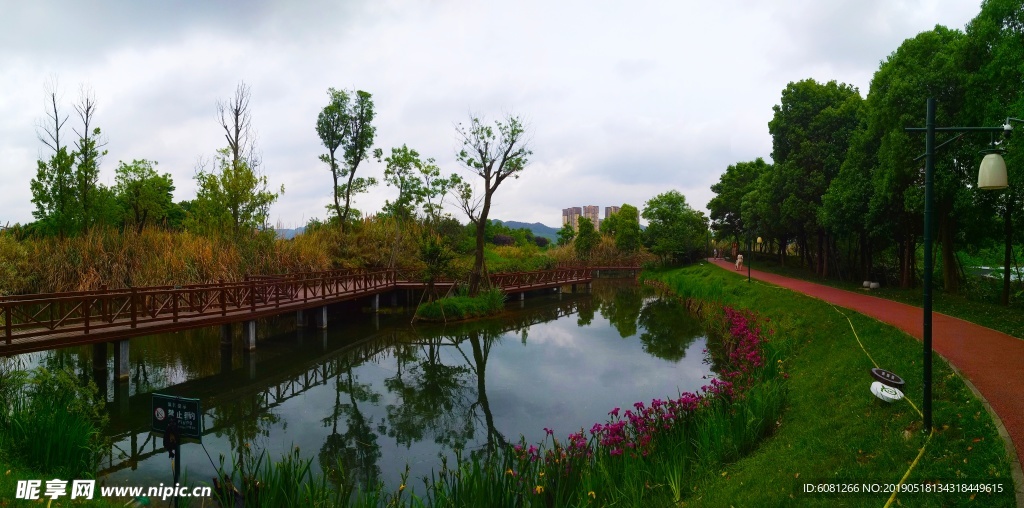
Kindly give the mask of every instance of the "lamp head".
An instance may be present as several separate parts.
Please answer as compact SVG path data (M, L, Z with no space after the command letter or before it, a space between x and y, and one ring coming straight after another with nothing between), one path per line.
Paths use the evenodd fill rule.
M988 153L984 158L980 167L978 179L978 188L984 190L999 190L1004 189L1008 186L1007 173L1005 162L999 153Z

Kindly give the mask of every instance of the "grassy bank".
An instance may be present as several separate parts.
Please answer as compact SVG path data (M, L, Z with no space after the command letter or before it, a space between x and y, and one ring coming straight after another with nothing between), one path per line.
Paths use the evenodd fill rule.
M474 297L464 295L442 298L419 305L415 314L416 318L421 320L441 322L454 321L493 315L504 311L505 294L498 288L481 292L478 296Z
M931 439L923 430L920 414L909 402L883 403L869 393L871 360L907 379L907 400L921 407L920 343L900 331L853 312L837 310L829 304L762 283L748 283L736 273L705 265L647 275L662 281L681 296L754 310L772 320L779 343L787 345L785 364L790 377L788 404L774 435L753 453L690 485L689 506L883 506L890 495L810 495L802 492L804 483L841 482L896 484L910 470L905 485L918 486L925 482L1001 483L1004 494L962 493L902 494L896 499L906 506L1015 506L1009 463L1003 443L982 404L944 361L936 360L934 367L934 412L935 432ZM922 446L925 450L915 467L911 468Z

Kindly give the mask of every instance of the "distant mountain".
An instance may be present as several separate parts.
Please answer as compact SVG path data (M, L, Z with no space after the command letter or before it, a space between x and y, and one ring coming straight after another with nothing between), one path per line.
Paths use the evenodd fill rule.
M552 241L557 241L558 235L558 229L550 227L541 223L526 223L514 221L505 221L495 220L512 229L517 229L524 228L532 231L535 236L544 237Z
M305 228L304 227L300 227L295 229L275 229L275 232L278 238L287 239L292 239L297 235L303 233Z

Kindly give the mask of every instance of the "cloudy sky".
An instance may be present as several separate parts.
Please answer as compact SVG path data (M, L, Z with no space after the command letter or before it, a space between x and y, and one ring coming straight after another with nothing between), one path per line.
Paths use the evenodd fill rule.
M863 0L569 1L369 0L327 1L64 2L0 0L0 224L32 221L30 185L38 157L49 157L36 134L45 114L46 84L57 81L69 125L79 129L73 108L83 85L93 90L98 104L96 123L106 136L108 153L101 164L101 182L112 186L118 160L151 159L175 178L175 200L193 199L195 164L226 144L216 117L216 102L229 98L241 80L252 88L251 110L270 185L287 190L272 210L271 222L296 228L312 217L324 218L330 197L330 173L317 157L324 151L315 131L316 114L327 104L327 88L361 89L372 93L377 109L375 146L386 150L405 144L436 160L444 173L457 172L455 124L474 114L492 121L513 113L528 120L532 160L520 179L506 181L496 196L491 218L560 225L562 207L631 203L640 207L654 195L672 189L682 192L694 208L704 209L712 194L709 188L730 163L770 156L771 140L766 127L786 83L808 78L849 82L866 95L873 71L903 40L939 24L960 29L979 12L980 0ZM356 208L375 211L397 191L381 185L356 198ZM359 168L359 175L382 177L384 166L372 160Z

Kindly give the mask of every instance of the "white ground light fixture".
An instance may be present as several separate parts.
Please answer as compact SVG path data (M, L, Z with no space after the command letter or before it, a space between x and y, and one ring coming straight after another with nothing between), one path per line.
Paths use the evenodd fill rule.
M876 381L871 384L870 390L873 394L880 399L886 402L892 402L900 400L904 397L902 391L896 388L885 385L880 382Z

